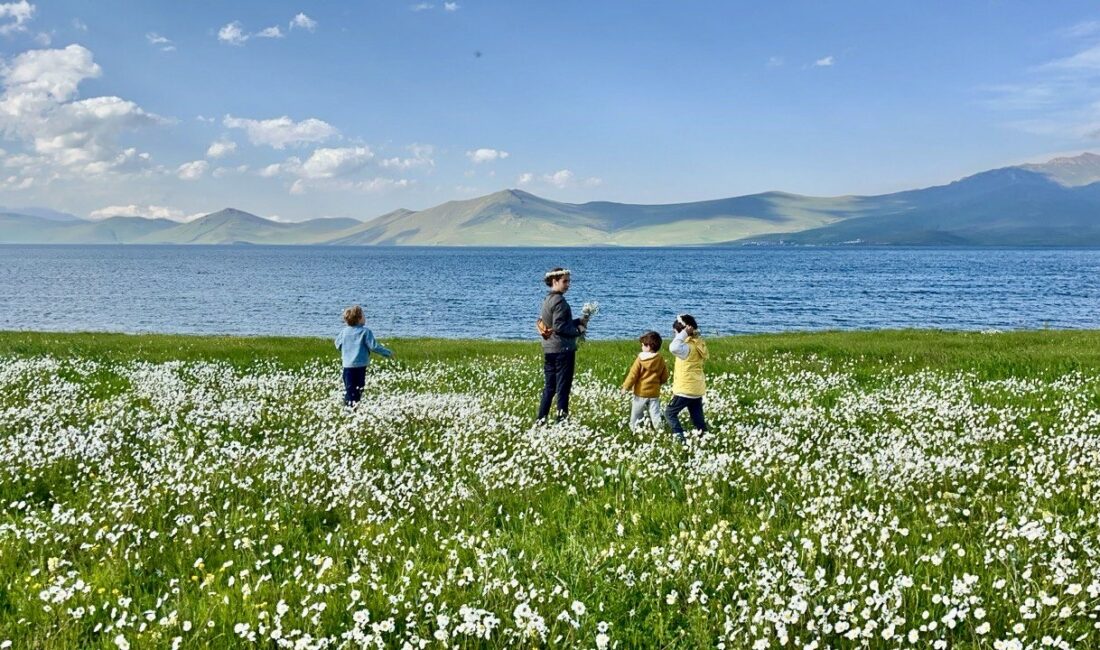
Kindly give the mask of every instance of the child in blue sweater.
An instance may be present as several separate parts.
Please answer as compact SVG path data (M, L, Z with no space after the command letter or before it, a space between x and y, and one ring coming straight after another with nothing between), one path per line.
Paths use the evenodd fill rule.
M365 317L361 306L355 305L344 310L343 317L346 325L335 339L335 347L341 351L343 366L343 380L345 388L345 404L351 406L359 402L365 382L366 370L370 362L370 353L373 352L389 359L394 354L377 341L370 329L365 326Z

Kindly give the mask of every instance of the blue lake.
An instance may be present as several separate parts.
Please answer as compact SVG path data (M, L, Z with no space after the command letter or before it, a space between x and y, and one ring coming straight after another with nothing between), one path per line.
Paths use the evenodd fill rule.
M0 245L0 329L304 335L331 336L339 327L342 307L359 302L379 338L417 336L535 339L533 325L545 288L540 278L547 269L560 265L573 270L573 287L567 296L576 313L585 301L599 301L601 310L591 324L590 338L631 338L650 328L666 333L678 312L694 313L706 334L795 330L892 328L907 327L957 329L1100 328L1100 249L826 248L578 249L204 246L50 246Z

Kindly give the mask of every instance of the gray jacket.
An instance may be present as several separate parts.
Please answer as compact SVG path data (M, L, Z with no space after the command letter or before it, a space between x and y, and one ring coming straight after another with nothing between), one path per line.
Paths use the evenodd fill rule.
M571 309L561 292L550 291L544 300L540 313L540 317L545 325L553 330L553 334L547 339L542 340L543 351L548 354L577 349L576 339L586 330L579 319L573 319Z

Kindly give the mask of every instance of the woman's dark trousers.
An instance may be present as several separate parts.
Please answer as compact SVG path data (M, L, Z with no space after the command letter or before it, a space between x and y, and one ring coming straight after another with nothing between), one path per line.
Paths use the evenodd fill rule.
M545 382L537 417L538 421L545 421L549 415L553 398L557 395L557 417L559 421L568 416L570 394L574 375L576 350L571 350L554 353L544 353L544 374Z

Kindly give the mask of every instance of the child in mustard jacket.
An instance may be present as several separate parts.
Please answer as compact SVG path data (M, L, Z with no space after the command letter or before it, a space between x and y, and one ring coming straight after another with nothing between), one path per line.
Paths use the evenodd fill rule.
M623 383L622 390L625 393L632 391L633 395L629 425L631 429L635 429L647 411L655 429L661 429L660 388L669 379L669 372L664 360L659 353L662 341L661 337L656 331L648 331L639 337L641 351L634 361Z

